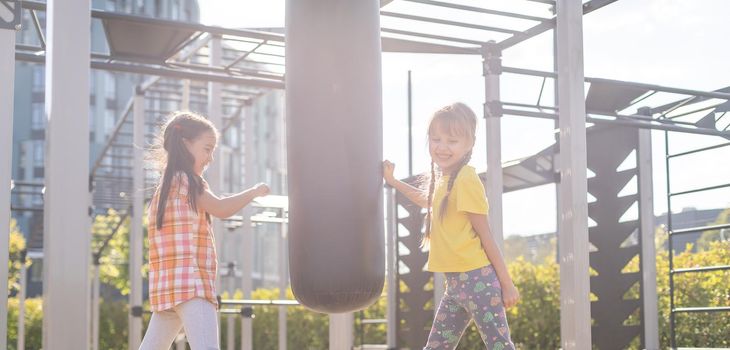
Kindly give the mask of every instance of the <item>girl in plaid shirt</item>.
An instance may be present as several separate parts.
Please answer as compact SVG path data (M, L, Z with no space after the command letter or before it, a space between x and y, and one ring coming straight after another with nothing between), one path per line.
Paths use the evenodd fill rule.
M269 194L268 186L261 183L230 197L221 198L212 193L202 176L205 169L213 160L213 153L217 144L218 132L214 125L204 117L188 112L176 112L162 128L161 144L157 151L162 171L161 180L150 204L148 221L149 257L149 292L152 317L140 349L147 350L168 350L182 327L193 350L219 349L219 344L215 281L217 274L217 258L213 234L210 223L210 215L221 218L229 217L240 210L255 198Z

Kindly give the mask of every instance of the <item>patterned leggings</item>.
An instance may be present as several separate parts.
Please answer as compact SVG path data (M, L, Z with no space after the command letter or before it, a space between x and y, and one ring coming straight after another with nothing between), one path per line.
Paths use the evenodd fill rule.
M484 267L463 273L446 273L446 291L440 303L424 350L441 349L455 349L463 333L470 321L473 319L487 349L495 350L514 349L514 345L511 340L501 293L501 287L493 267L489 265Z

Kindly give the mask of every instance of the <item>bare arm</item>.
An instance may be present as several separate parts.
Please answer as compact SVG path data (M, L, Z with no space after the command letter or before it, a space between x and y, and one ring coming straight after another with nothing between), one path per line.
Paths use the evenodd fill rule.
M424 195L423 191L417 188L395 178L393 174L395 166L392 162L386 160L383 163L383 176L387 184L393 187L414 203L422 208L428 208L428 199Z
M266 184L260 183L244 191L228 197L224 197L220 198L209 190L204 191L197 199L198 205L204 210L214 216L220 218L227 218L233 215L247 205L257 197L268 195L269 189Z
M468 216L473 227L478 234L480 238L482 246L489 260L494 268L501 285L503 294L503 300L505 307L512 307L519 299L519 294L510 276L501 252L494 239L489 226L487 215L482 214L468 213Z

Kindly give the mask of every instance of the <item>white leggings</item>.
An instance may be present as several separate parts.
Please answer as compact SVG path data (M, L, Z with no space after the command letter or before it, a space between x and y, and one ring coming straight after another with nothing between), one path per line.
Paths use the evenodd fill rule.
M178 305L171 309L159 312L153 312L148 328L139 350L169 350L176 336L183 326L188 343L192 350L219 350L218 318L215 305L208 301L201 298L195 298Z

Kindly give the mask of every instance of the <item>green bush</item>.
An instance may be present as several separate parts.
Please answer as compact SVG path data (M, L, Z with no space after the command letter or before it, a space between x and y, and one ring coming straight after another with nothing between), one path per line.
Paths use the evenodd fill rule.
M25 300L25 348L29 350L34 350L41 349L42 343L42 298L30 298ZM19 298L8 298L8 318L7 341L8 350L17 350L18 328L17 330L19 311Z
M522 259L518 259L509 265L510 273L522 296L521 303L507 311L513 341L521 349L559 349L559 266L551 260L539 265L533 264ZM730 306L730 271L716 271L697 274L679 274L675 281L676 307ZM730 347L730 318L727 313L692 313L678 315L677 320L677 345L684 347ZM287 307L287 341L289 349L328 349L328 316L307 310L302 307ZM126 349L127 337L127 310L126 299L101 302L100 349ZM278 348L278 306L258 306L254 308L253 333L253 347L258 350L274 350ZM703 266L730 265L730 242L709 242L706 249L693 253L689 250L674 257L675 268ZM362 319L385 318L386 299L382 298L364 311L355 313L355 344L384 344L386 337L385 324L360 325ZM669 323L668 256L666 251L659 251L657 255L657 281L659 301L659 321L661 348L669 347ZM41 348L42 304L40 297L26 300L26 349L36 350ZM16 350L17 334L18 302L16 298L8 298L8 350ZM484 347L475 326L471 325L460 342L459 349L476 349ZM279 289L258 289L251 294L253 299L279 299ZM221 345L226 344L226 317L222 317L221 328ZM240 318L236 316L236 348L240 347ZM292 299L291 291L287 290L287 298ZM638 267L638 258L631 263ZM145 327L149 320L149 316L145 316ZM233 297L241 298L240 292Z
M719 306L730 307L730 270L709 272L682 274L675 275L675 307L715 307ZM708 313L681 313L676 316L677 347L719 347L726 348L730 347L730 313L726 312ZM725 265L730 265L730 241L721 242L715 241L705 243L709 248L693 253L688 250L674 257L674 269L683 268ZM659 296L659 318L660 340L662 347L668 347L670 343L669 322L669 311L670 303L669 294L668 255L667 251L661 251L657 257L657 292Z

